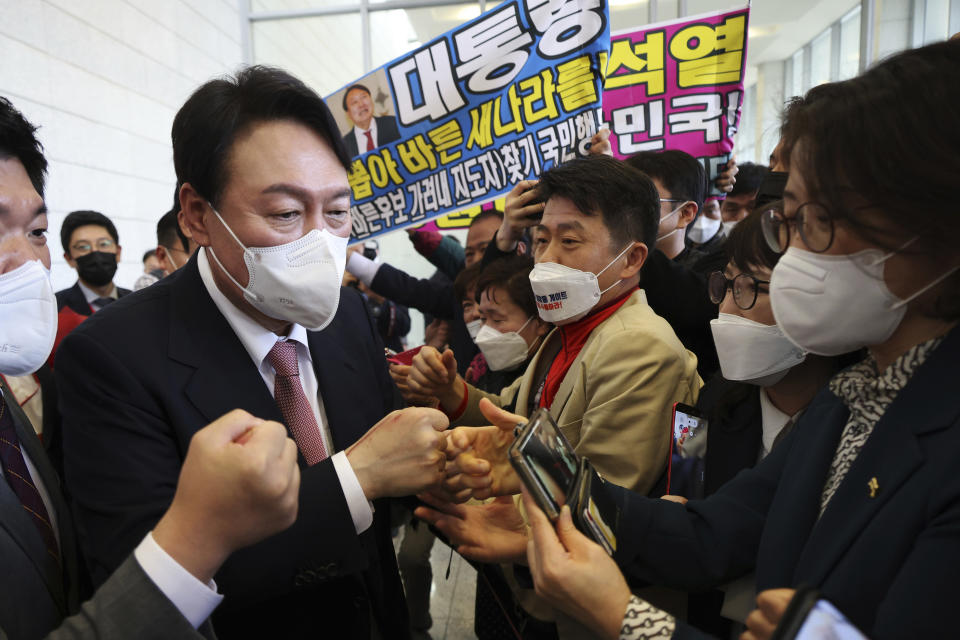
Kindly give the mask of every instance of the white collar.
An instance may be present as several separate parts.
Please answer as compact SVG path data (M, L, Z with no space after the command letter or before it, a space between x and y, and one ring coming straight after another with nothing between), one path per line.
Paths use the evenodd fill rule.
M370 125L369 129L361 129L358 125L354 125L355 130L358 136L365 134L368 131L376 135L377 130L376 121L376 117L372 115Z
M77 283L84 295L85 299L88 304L92 304L96 300L105 296L101 296L83 284L83 282L78 279ZM116 299L118 299L118 289L114 284L112 291L106 297Z
M298 353L303 354L312 362L307 340L307 331L303 326L295 323L291 325L290 332L286 338L280 337L261 325L231 302L219 288L214 280L209 261L205 253L205 248L201 248L198 257L198 269L204 285L212 300L242 343L252 360L261 367L268 354L278 340L292 340L298 343Z
M777 437L784 427L793 417L779 410L771 401L763 387L758 387L761 411L763 452L770 452Z

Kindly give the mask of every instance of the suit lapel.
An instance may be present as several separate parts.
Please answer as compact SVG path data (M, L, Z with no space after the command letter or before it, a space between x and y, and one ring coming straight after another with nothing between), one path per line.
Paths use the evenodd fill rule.
M536 393L539 382L544 379L549 368L559 351L562 339L559 329L554 328L546 337L540 347L535 354L527 368L527 372L518 390L513 413L529 417L528 407L532 394Z
M5 480L0 483L0 525L7 529L36 567L56 603L63 613L67 612L66 596L61 568L48 552L43 540L36 527L24 510L19 498ZM65 532L70 526L66 508L60 495L58 477L47 460L41 444L28 420L5 385L0 382L0 386L7 399L7 407L13 420L23 453L30 459L50 498L50 507L56 511L61 548L72 554L72 532ZM62 560L67 563L68 557L62 553ZM71 554L69 561L75 559Z
M816 525L798 564L803 579L814 584L822 583L840 558L864 531L875 514L884 507L924 461L920 441L924 435L948 426L957 419L960 405L954 400L956 377L952 369L960 351L960 331L955 330L915 373L882 416Z
M246 350L207 292L198 272L196 253L176 277L173 287L169 343L170 358L195 369L184 387L184 394L209 423L235 408L241 408L260 418L283 422L282 416L257 369Z
M68 290L67 301L67 306L82 316L88 316L92 315L92 310L78 282Z

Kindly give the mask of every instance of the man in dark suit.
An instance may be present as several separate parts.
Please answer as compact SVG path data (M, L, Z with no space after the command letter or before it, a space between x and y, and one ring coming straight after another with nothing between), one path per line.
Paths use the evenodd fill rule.
M368 88L361 84L354 84L345 91L342 103L343 108L349 116L355 126L342 139L350 158L354 157L400 138L399 132L395 118L388 116L375 117L372 97Z
M5 384L0 383L0 564L0 638L191 638L210 637L210 625L204 621L221 600L209 580L229 553L288 526L296 516L299 471L295 463L296 448L281 425L256 419L243 412L233 412L200 431L192 443L170 508L87 604L78 605L87 592L70 513L63 498L60 482L28 420ZM27 375L41 366L53 341L56 302L49 282L50 255L45 236L47 217L42 197L47 164L32 127L6 99L0 98L0 341L17 348L0 349L0 372L5 376ZM244 487L245 500L236 500L236 487Z
M66 307L82 316L88 316L131 291L114 285L113 279L120 261L122 248L119 244L118 232L112 221L104 215L96 211L73 211L64 219L60 234L66 262L78 272L78 280L72 287L57 292L58 312Z
M198 427L235 406L286 424L297 441L302 475L300 514L292 528L229 559L216 578L227 599L213 619L219 638L257 637L406 638L408 633L404 602L390 536L387 497L410 495L435 485L443 476L446 419L438 410L408 409L383 417L399 403L375 328L357 291L340 287L350 229L348 165L332 116L321 98L295 78L277 69L250 67L233 78L210 81L190 96L175 118L172 135L183 219L201 249L176 273L94 315L64 340L55 367L64 417L65 468L83 528L82 545L96 584L117 566L168 505L185 450Z

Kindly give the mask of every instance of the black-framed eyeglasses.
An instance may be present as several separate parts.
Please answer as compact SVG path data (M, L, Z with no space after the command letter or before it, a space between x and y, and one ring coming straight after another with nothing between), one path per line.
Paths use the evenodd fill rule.
M735 304L742 310L749 310L755 305L758 293L769 291L765 288L761 288L761 285L769 285L769 281L759 279L748 273L741 273L729 280L722 271L715 271L708 277L708 290L711 302L719 305L725 297L728 289L732 291Z
M760 219L765 240L772 250L782 254L790 246L791 227L797 231L805 246L812 252L821 253L828 250L832 244L835 232L833 219L822 205L810 201L798 207L795 216L786 219L782 210L774 208L765 211Z

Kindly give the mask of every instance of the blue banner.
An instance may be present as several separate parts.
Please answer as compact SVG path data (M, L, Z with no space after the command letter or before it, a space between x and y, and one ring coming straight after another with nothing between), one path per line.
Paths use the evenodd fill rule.
M609 17L607 0L515 0L505 3L458 28L389 63L327 97L349 152L354 155L351 171L353 241L370 238L502 196L522 180L534 178L547 169L586 151L586 145L602 123L601 103L602 75L610 42Z

